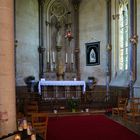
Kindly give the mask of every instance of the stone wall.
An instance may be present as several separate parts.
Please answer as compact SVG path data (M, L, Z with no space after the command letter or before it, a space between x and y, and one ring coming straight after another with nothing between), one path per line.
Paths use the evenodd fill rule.
M140 59L137 59L137 75L137 79L134 85L134 95L138 97L140 97L140 75L139 77L140 73ZM137 0L137 32L138 38L139 40L140 32L140 27L138 26L140 22L140 12L139 14L138 9L140 9L140 1ZM140 43L138 40L137 49L137 58L140 56Z
M80 61L81 75L81 79L83 80L87 80L89 76L90 77L94 77L97 78L97 84L100 85L105 85L105 80L106 62L106 46L107 42L106 35L106 26L107 28L106 21L107 23L106 14L106 1L98 0L85 0L80 3L79 17L79 29L80 51ZM92 66L86 66L86 52L85 43L94 42L98 42L96 41L100 41L100 65Z
M36 0L16 0L15 14L16 18L15 17L16 23L15 25L16 29L16 35L15 39L19 42L17 42L16 53L16 84L19 85L24 85L24 78L30 75L36 76L34 77L37 79L38 79L39 71L39 61L38 46L39 42L38 29L39 28L38 21L38 1Z

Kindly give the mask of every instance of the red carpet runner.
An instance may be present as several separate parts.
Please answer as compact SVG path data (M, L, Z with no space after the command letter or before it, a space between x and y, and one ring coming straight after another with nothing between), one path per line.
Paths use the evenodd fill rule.
M140 140L140 136L132 132L128 129L117 123L111 120L105 116L103 115L91 115L89 116L72 116L55 118L50 118L49 120L47 136L47 140Z

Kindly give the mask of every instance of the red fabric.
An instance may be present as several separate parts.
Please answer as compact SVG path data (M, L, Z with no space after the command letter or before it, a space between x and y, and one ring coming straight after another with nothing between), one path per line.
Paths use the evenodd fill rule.
M47 136L47 140L140 140L140 136L134 133L128 129L121 125L108 118L104 115L91 115L87 116L69 116L65 117L51 118L49 119Z

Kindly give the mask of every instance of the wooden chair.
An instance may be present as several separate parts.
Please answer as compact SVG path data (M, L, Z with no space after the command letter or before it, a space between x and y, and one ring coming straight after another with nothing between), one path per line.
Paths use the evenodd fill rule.
M128 100L129 99L125 98L119 97L118 99L118 103L117 107L113 108L112 109L112 113L113 117L114 115L123 116L124 110L125 112L125 107L127 106Z
M32 102L28 103L27 102L25 115L28 121L31 121L31 117L33 113L37 113L38 111L38 103L35 101L30 101Z
M123 117L125 121L128 121L135 125L136 124L140 124L140 98L133 98L131 99L130 100L130 108L126 108L125 111L124 116Z
M34 130L35 128L35 132L41 136L44 140L46 140L47 132L48 118L48 114L46 113L33 113L32 116L32 125Z
M23 113L19 112L17 112L16 116L17 120L19 120L25 117Z

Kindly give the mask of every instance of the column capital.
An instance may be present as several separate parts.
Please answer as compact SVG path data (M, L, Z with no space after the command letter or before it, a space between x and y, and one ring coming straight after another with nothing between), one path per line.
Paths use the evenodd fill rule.
M45 0L38 0L39 5L43 6L45 4Z
M38 51L40 54L44 53L45 49L46 48L44 48L40 46L39 45Z
M104 0L107 2L111 2L111 0Z
M130 42L134 45L138 43L138 35L134 35L130 38Z
M78 10L79 8L79 7L81 0L72 0L72 4L73 4L75 10Z

